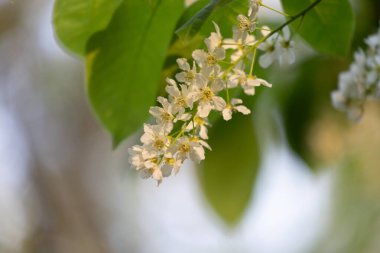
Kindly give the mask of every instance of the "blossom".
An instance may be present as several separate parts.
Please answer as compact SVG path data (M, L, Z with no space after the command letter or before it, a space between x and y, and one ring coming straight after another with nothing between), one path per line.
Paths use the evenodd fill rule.
M176 83L173 79L167 78L167 82L168 84L165 89L169 95L169 101L170 101L173 108L172 109L173 113L177 113L178 111L181 115L182 114L184 113L186 108L188 108L192 109L193 107L193 98L194 92L192 92L188 86L184 85L180 85L180 90L178 87Z
M225 50L222 46L221 48L222 41L222 37L220 33L220 30L216 23L214 23L216 31L216 33L212 33L210 37L205 39L205 43L207 47L208 51L208 52L203 51L205 50L198 49L193 52L192 55L193 58L201 68L204 67L213 67L217 66L217 63L225 58Z
M210 52L214 51L216 48L220 48L222 44L223 38L221 34L219 26L214 22L213 22L216 32L212 32L210 36L205 40L205 43Z
M248 35L243 38L241 36L241 32L237 29L233 29L233 38L228 38L223 40L223 48L235 50L231 56L231 62L234 62L238 60L243 54L244 50L246 46L252 46L255 42L255 37L252 35Z
M280 36L279 43L280 46L278 47L279 51L278 54L278 58L280 65L285 64L283 63L288 62L290 64L294 63L295 61L294 43L295 42L291 40L290 32L288 27L283 28L283 36Z
M163 175L161 170L158 165L159 158L157 157L157 153L153 151L150 152L142 146L135 145L130 150L129 148L129 152L130 156L129 161L133 167L135 167L136 170L140 171L140 176L145 179L151 177L153 177L158 183L159 184L162 180Z
M225 58L225 49L220 47L216 47L214 50L210 50L210 48L208 52L206 52L203 50L199 49L195 50L192 54L192 56L197 63L200 67L213 67L217 66L217 63Z
M177 174L178 173L181 166L182 166L183 160L179 159L172 154L172 153L169 152L164 155L163 160L162 172L164 177L166 177L170 175L172 171L173 169L175 174Z
M188 63L186 58L178 58L177 61L177 63L182 72L176 74L175 76L178 81L190 85L194 83L197 74L195 62L193 62L193 66L194 67L190 68L190 64Z
M208 85L209 81L202 76L197 82L198 91L195 95L195 100L199 102L198 109L198 115L203 118L208 116L211 110L214 109L218 111L222 111L226 104L226 103L222 97L215 95L225 87L224 83L221 79L217 79L212 82L211 85Z
M333 105L335 108L341 111L346 112L349 118L354 121L358 121L361 117L363 112L363 107L365 99L365 89L363 85L357 85L358 81L353 73L349 72L344 72L339 75L339 89L331 94Z
M262 2L262 0L250 0L249 8L248 12L248 16L252 19L256 18L257 14L259 10L259 8Z
M155 150L160 151L166 150L169 144L169 141L167 133L168 133L163 126L159 125L154 125L144 124L144 133L141 137L140 139L143 144L151 149Z
M294 63L295 59L294 45L294 41L291 40L290 32L288 26L282 29L282 34L276 37L271 37L267 38L265 42L261 44L258 48L264 52L259 59L259 63L263 68L267 68L274 62L278 59L280 66L286 62L290 64ZM269 28L264 26L261 32L263 36L267 36L270 32Z
M208 139L208 131L207 126L211 126L210 125L207 119L208 118L203 118L197 115L195 115L194 119L189 123L186 129L189 131L193 130L194 129L199 129L199 136L203 139Z
M159 185L165 177L170 176L173 172L177 174L184 162L188 159L199 164L205 157L205 152L212 149L205 140L208 140L209 114L213 111L219 114L226 120L231 120L233 113L239 112L246 115L251 112L243 103L241 99L229 97L229 89L240 87L247 95L255 95L255 88L262 85L272 87L268 82L253 75L251 67L250 75L245 73L245 61L252 53L261 41L256 41L252 33L256 28L257 12L262 0L251 0L247 16L241 14L237 15L238 24L233 27L233 37L224 39L218 25L214 23L215 30L204 41L206 49L195 49L192 54L192 61L182 57L176 60L180 71L174 75L175 79L167 78L165 90L168 97L158 97L159 105L152 106L149 111L155 120L155 124L144 124L144 132L140 138L141 144L132 146L129 150L129 162L140 174L144 178L153 178ZM226 93L227 103L222 96ZM229 50L228 55L225 50ZM227 61L222 61L227 57ZM226 63L231 65L226 67Z
M193 161L197 163L205 159L205 152L204 148L207 147L205 148L211 149L208 144L204 141L201 140L196 137L189 137L185 136L178 139L176 144L175 144L174 148L177 152L177 157L182 160L189 158Z
M261 79L251 75L245 75L247 74L243 71L239 69L234 69L234 74L230 76L230 85L233 86L239 84L240 84L243 89L245 94L250 95L254 95L255 93L255 88L262 85L264 86L271 87L272 85L263 79Z
M136 145L134 146L128 150L129 154L129 163L138 170L144 168L144 164L146 159L146 151L142 146Z
M337 110L345 112L347 114L348 118L354 121L358 121L362 116L365 102L369 99L375 99L380 97L380 28L377 33L369 36L365 41L368 47L365 52L362 48L357 50L354 55L354 60L347 71L340 73L338 83L338 89L331 93L332 104Z
M237 37L243 39L241 40L245 40L248 35L253 32L256 28L256 23L254 19L251 19L251 18L241 14L240 13L237 17L238 25L233 27L233 31L236 35Z
M278 57L278 50L277 39L273 37L269 37L269 38L257 48L265 52L261 55L259 59L259 63L261 67L266 68L270 66ZM262 33L265 37L269 32L265 30L262 30Z
M161 97L158 97L157 100L162 106L163 107L155 106L150 108L149 113L156 118L157 123L163 125L166 129L167 127L167 131L171 131L173 127L173 121L175 118L174 113L175 113L173 105L165 98Z
M243 101L241 99L237 99L235 98L231 100L231 103L228 103L222 112L223 118L223 119L227 121L231 119L232 117L232 113L235 112L239 112L245 115L247 115L251 113L251 112L246 106L242 105Z
M331 95L332 100L333 104L334 107L339 110L347 113L348 118L353 121L359 121L363 114L363 110L364 102L363 100L355 100L347 96L341 91L337 90L332 92Z

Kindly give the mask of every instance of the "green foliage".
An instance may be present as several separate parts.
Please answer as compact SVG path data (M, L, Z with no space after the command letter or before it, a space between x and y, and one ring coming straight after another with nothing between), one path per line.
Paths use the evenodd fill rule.
M333 110L330 99L330 93L336 86L336 79L340 71L345 68L344 61L317 57L305 60L298 67L298 74L290 83L277 81L276 100L280 102L284 123L284 128L290 148L296 153L313 169L323 164L318 154L313 150L310 138L313 133L313 127L318 119L329 110ZM280 73L281 76L287 73Z
M231 121L227 122L221 120L210 129L210 144L213 149L211 152L207 152L205 161L199 171L200 182L205 194L211 205L221 218L229 225L235 225L241 218L251 198L254 182L257 174L259 162L259 156L252 119L250 117L236 114Z
M354 16L350 4L348 0L322 0L318 5L305 16L300 27L297 32L304 39L315 49L321 52L341 56L345 56L349 51L353 34L354 22ZM281 0L284 8L287 13L293 16L316 0ZM296 31L299 26L299 22L294 22L293 27Z
M87 57L87 73L88 93L92 106L100 120L113 136L114 146L138 128L147 119L149 107L154 103L160 78L160 74L175 25L183 8L183 1L174 0L148 1L125 0L117 10L108 27L91 38L89 45Z
M107 26L113 15L115 10L123 0L99 0L95 1L91 0L56 0L53 15L53 19L56 35L66 48L75 53L80 55L84 55L87 42L94 33L103 29Z
M176 31L176 33L183 41L190 40L198 33L205 35L209 34L211 30L215 30L212 24L212 21L216 22L222 29L223 35L231 30L231 25L235 23L235 18L238 13L245 12L248 7L247 1L235 0L200 0L185 10L180 21L180 27ZM222 28L226 27L227 31Z
M176 34L184 40L188 40L192 38L201 28L206 21L214 11L222 5L234 1L232 0L210 0L212 1L204 0L200 0L188 8L184 13L183 18L181 18L181 21L186 21L182 26L177 29ZM197 10L201 7L204 7L199 10Z

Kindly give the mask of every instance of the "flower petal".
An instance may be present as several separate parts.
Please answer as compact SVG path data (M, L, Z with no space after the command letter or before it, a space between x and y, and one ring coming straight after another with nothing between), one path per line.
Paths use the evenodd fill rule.
M212 100L213 100L214 104L216 110L221 111L226 107L226 103L223 98L218 96L214 96Z
M190 69L190 67L189 63L188 63L186 58L178 58L176 61L180 69L181 69L185 71L189 71Z
M232 112L231 108L224 108L222 112L223 118L225 121L229 121L232 117Z

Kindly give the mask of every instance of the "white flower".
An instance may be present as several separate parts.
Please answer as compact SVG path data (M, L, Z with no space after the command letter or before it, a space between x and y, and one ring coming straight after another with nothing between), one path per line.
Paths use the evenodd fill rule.
M191 137L183 136L178 139L176 144L175 147L177 151L177 155L179 159L184 160L188 158L189 158L193 161L198 163L203 160L205 159L205 152L204 147L211 149L207 143L195 137Z
M160 158L159 154L155 151L151 150L153 151L147 151L145 154L144 168L147 169L153 169L157 167L158 167L160 159Z
M158 185L162 182L163 176L163 174L160 167L156 164L150 168L147 168L143 170L141 170L140 175L143 179L146 179L152 177L157 181L157 185Z
M225 58L225 49L220 47L218 47L214 49L214 50L206 52L203 50L199 49L195 50L192 54L193 59L196 61L199 66L203 68L203 67L208 68L217 66L217 63Z
M238 25L233 27L233 31L237 38L240 38L243 42L246 38L246 37L256 29L256 24L255 20L245 16L241 14L240 13L237 17Z
M166 132L164 127L160 125L154 125L144 124L144 133L141 137L140 139L143 144L148 148L155 150L162 151L166 150L168 146L170 143L168 139L167 132Z
M349 72L344 72L339 75L339 83L338 85L339 89L331 94L333 106L337 109L341 111L346 112L349 118L354 121L358 121L361 117L363 113L363 107L365 100L365 88L364 84L359 83L356 77L355 73Z
M177 61L177 63L180 69L184 71L181 72L176 74L175 76L178 81L190 85L195 81L197 73L195 62L193 62L193 66L191 69L189 64L185 58L178 58Z
M365 39L365 43L369 46L369 53L372 54L379 54L380 46L380 30L379 28L378 32L370 36Z
M235 98L231 100L231 103L228 103L222 113L223 117L223 119L227 121L231 119L232 117L232 113L235 112L239 112L245 115L247 115L251 113L251 112L246 106L242 105L242 102L244 102L240 99L235 99Z
M144 163L146 159L146 155L147 151L141 146L136 145L129 149L128 148L129 158L129 163L137 170L144 168Z
M198 78L202 78L202 76L208 80L208 81L212 82L214 81L222 75L221 71L221 67L218 65L217 65L212 68L203 68L200 70L200 74L198 77L197 75L197 80L199 80ZM194 84L193 90L197 91L197 86L195 85Z
M262 2L262 0L250 0L249 8L248 13L249 18L251 19L255 19L259 10L259 8Z
M166 86L166 90L169 95L169 99L173 107L173 113L177 113L178 111L181 115L182 114L184 113L186 108L188 108L192 109L194 100L193 99L194 92L191 91L190 88L185 85L180 85L181 90L178 87L175 81L172 79L167 78L167 81L168 85Z
M212 52L217 48L221 47L223 39L222 35L221 35L219 26L214 22L213 22L216 32L212 32L210 36L206 39L205 38L205 43L210 53L211 52Z
M366 89L364 82L359 82L362 81L356 77L358 76L351 72L342 72L339 76L339 81L338 85L339 89L344 95L346 97L353 98L356 100L360 100L365 99L365 95Z
M264 51L264 54L261 55L259 59L259 63L261 67L266 68L270 66L278 57L278 49L277 51L278 46L276 43L276 39L273 37L269 37L268 39L258 47L260 50Z
M150 152L143 147L142 146L138 146L136 145L129 149L130 158L129 160L132 166L134 166L136 170L140 171L140 176L145 179L148 178L152 177L159 183L157 184L161 183L162 179L162 173L158 163L159 163L159 157L158 157L156 152Z
M163 159L162 172L164 177L169 177L173 169L175 173L176 174L178 173L180 168L182 165L183 161L179 159L178 159L171 153L169 152L164 155Z
M294 42L295 41L290 40L291 36L290 37L290 32L288 27L285 27L283 30L283 36L280 36L279 46L280 44L278 55L279 55L278 58L280 65L284 64L285 62L289 62L287 63L291 64L295 62Z
M207 117L212 109L214 109L218 111L222 111L225 107L226 103L223 98L215 95L225 87L224 82L218 78L211 83L211 86L208 85L208 80L202 76L196 83L198 90L195 95L195 100L198 101L198 115L203 118Z
M193 58L201 68L213 68L218 65L217 64L217 63L225 58L225 49L221 47L222 41L222 36L221 36L219 28L215 22L214 24L216 31L216 33L212 33L210 37L205 39L205 43L207 47L208 51L208 52L203 51L205 50L198 49L194 51L193 50L192 56Z
M333 106L337 109L341 111L346 112L349 119L356 122L357 121L362 117L363 113L363 109L364 101L362 100L355 100L351 98L348 98L342 91L338 90L333 92L332 91L331 95Z
M246 46L252 46L255 42L255 37L252 35L248 35L244 38L241 37L241 32L240 32L237 28L233 29L233 38L228 38L223 40L223 48L228 49L232 49L236 51L232 53L231 57L231 62L234 62L238 60L242 55Z
M202 118L197 115L195 115L193 120L189 123L186 129L188 131L199 128L199 136L203 139L208 139L208 131L207 126L211 126L210 125L207 119L208 118Z
M380 55L376 55L368 59L367 62L368 69L367 76L366 81L367 79L367 87L376 86L374 87L378 86L377 89L380 87Z
M255 88L262 85L264 86L271 87L272 85L266 81L262 79L257 78L254 76L250 76L252 75L247 76L245 72L239 69L234 69L234 73L230 78L230 85L232 86L236 84L240 84L243 89L245 94L250 95L254 95L255 93Z
M380 98L380 28L377 33L370 36L364 41L368 46L367 50L365 51L361 49L357 50L354 55L354 60L350 66L349 71L342 72L339 76L338 89L331 94L332 102L333 106L338 110L345 112L350 119L356 121L360 119L363 113L364 105L367 99L376 98Z
M173 121L175 118L174 114L176 114L172 105L167 99L162 97L158 97L157 100L162 106L162 107L155 106L150 108L149 113L156 118L156 123L160 124L166 128L169 133L173 128Z

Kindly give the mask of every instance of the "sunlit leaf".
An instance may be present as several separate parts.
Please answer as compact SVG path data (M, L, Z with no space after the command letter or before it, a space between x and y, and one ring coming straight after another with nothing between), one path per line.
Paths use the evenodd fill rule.
M88 94L95 112L100 120L113 136L114 145L116 145L139 127L147 119L149 107L154 103L160 79L160 72L165 60L166 54L177 20L183 9L183 1L174 0L148 1L125 0L115 13L114 17L105 31L97 34L90 40L87 57L87 72Z
M68 50L80 55L84 55L86 46L88 40L94 33L103 29L107 26L113 15L115 10L123 0L96 0L98 1L90 0L56 0L54 8L53 17L54 26L57 37Z
M246 12L248 5L246 1L236 0L201 0L194 4L187 9L184 13L180 21L185 22L180 24L182 25L176 30L176 34L183 40L186 40L190 39L200 31L205 29L204 25L206 24L213 29L212 20L223 26L223 25L219 23L229 22L229 30L231 30L231 26L235 21L235 17L242 11ZM207 28L206 29L208 31L211 29Z
M259 157L252 119L248 116L234 115L234 117L230 122L225 122L221 120L212 127L209 142L213 150L206 153L206 158L199 171L200 182L206 197L213 208L220 217L229 225L235 225L241 218L250 201L259 164Z
M347 54L350 48L354 27L354 16L350 4L348 0L322 0L314 9L307 13L302 22L300 27L298 21L293 23L293 27L297 32L304 39L315 49L321 52L336 55L343 56ZM295 15L316 0L281 0L285 11L291 15Z

